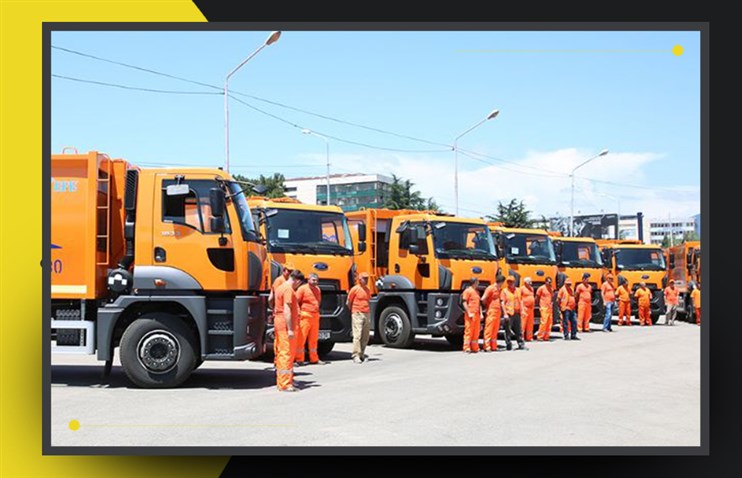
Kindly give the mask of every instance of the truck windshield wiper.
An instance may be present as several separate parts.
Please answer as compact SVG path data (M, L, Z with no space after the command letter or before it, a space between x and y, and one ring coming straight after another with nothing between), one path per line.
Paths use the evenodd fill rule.
M478 249L467 249L468 253L473 256L478 257L483 257L487 259L496 259L496 258L492 253Z

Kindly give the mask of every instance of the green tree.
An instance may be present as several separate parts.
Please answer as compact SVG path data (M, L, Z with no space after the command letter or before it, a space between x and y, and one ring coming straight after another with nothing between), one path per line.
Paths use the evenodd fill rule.
M234 179L238 181L242 181L264 186L268 189L263 195L269 198L276 198L285 197L285 184L284 186L285 179L284 175L280 173L275 173L271 176L265 176L261 174L258 178L250 178L237 174L234 175ZM245 192L249 196L252 191L249 190Z
M507 205L498 200L497 211L496 215L488 215L487 218L489 221L502 222L507 227L526 228L533 227L535 221L537 223L540 221L531 219L530 215L531 211L527 210L523 201L512 198Z
M683 234L682 244L683 243L690 241L700 241L700 239L698 235L695 231L688 231Z
M421 192L413 189L414 183L407 179L401 178L392 173L392 180L391 189L382 207L395 210L403 209L422 210L429 210L440 212L442 211L433 198L423 198Z

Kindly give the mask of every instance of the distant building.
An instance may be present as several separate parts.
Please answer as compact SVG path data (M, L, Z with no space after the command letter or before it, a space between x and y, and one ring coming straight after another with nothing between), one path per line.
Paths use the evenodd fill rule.
M694 220L695 224L695 231L699 238L700 240L701 234L701 215L700 213L691 217Z
M575 236L584 237L592 237L596 239L639 239L640 228L638 215L620 215L613 213L600 213L602 214L574 216L573 220ZM550 217L550 229L561 232L564 236L569 236L569 217ZM649 244L649 222L646 217L641 216L643 241Z
M352 174L338 174L330 175L330 204L339 206L345 211L354 211L364 208L381 208L391 190L392 178L377 174L370 174L354 173ZM315 176L286 179L284 183L286 195L307 204L327 205L327 181L326 176Z
M654 219L650 221L650 240L652 244L661 244L664 238L671 235L674 242L677 243L681 242L685 233L698 233L700 230L700 224L697 230L695 217L675 218ZM700 223L700 214L699 216L699 221Z

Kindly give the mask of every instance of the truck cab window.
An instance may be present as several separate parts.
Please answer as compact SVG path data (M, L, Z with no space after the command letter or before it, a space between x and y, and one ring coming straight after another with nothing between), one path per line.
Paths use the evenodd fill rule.
M175 180L163 180L162 189L163 206L162 211L162 222L177 224L192 228L202 233L214 233L211 229L211 212L209 200L209 190L218 184L212 180L186 180L189 190L187 195L167 196L167 186L176 184ZM226 232L230 234L229 216L225 214Z

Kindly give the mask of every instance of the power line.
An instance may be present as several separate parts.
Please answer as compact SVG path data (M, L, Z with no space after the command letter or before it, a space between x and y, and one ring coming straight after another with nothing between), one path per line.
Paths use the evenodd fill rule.
M326 136L340 142L386 151L417 153L434 153L445 152L453 150L453 146L443 143L435 142L364 125L305 110L278 102L236 91L231 93L248 97L277 106L332 121L377 132L424 143L446 146L447 150L411 150L381 147L359 142L344 139L322 133ZM59 46L52 46L52 48L58 50L88 58L160 76L222 91L221 87L134 65L104 58ZM221 93L189 92L148 89L96 82L91 80L73 79L69 77L62 77L70 80L134 90L175 94L219 94ZM645 186L595 179L587 177L579 177L582 179L598 183L646 190L670 192L674 193L678 191L667 188ZM483 160L481 157L488 158L494 161L508 163L529 169L537 169L533 167L521 165L514 161L506 160L459 148L459 152L470 158L491 165L495 164ZM301 128L301 126L267 112L240 100L230 94L231 98L259 112L297 128ZM521 174L546 177L568 177L568 175L543 169L538 169L552 174L534 173L515 170L499 166L504 169ZM472 154L480 156L480 158L473 157Z
M221 95L221 93L215 92L184 91L180 90L165 90L148 88L136 87L127 85L104 82L84 79L54 74L51 74L52 77L76 82L85 83L118 88L123 89L156 93L173 94L196 95Z

